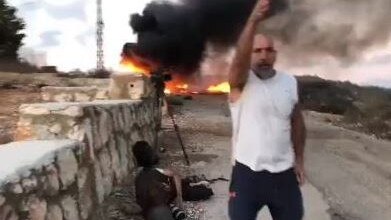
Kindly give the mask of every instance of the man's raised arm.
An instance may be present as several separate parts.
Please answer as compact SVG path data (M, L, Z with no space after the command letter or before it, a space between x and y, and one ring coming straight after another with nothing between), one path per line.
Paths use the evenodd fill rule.
M247 81L248 75L251 65L251 59L253 47L254 39L259 22L263 20L266 14L269 9L270 0L258 0L251 14L248 19L246 24L238 40L237 45L236 52L229 71L229 83L231 88L230 97L229 95L230 102L234 102L238 100L240 96L241 92L245 85Z

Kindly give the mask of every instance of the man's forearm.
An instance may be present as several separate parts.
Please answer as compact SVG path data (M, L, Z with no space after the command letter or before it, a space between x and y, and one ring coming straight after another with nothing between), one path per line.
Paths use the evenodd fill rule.
M251 57L253 44L256 31L256 27L258 23L250 16L244 29L238 41L237 46L236 52L234 56L229 74L229 81L231 88L243 88L247 80L248 76L248 71L250 67L251 63Z
M183 201L182 188L181 177L178 175L174 175L174 180L177 193L177 203L178 203L177 205L181 208L183 208Z
M257 27L260 22L265 19L265 16L269 8L270 0L258 0L252 12L249 17L237 43L236 51L229 73L229 81L231 89L242 90L247 81L248 75L251 64L251 60L253 45Z
M304 161L304 152L306 137L306 130L303 116L301 111L299 107L297 105L294 110L294 114L292 118L292 141L295 154L295 156L296 162L301 163L305 162Z

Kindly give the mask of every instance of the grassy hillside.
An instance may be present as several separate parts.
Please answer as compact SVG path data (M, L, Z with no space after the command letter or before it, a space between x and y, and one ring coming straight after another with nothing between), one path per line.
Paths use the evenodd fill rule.
M338 82L325 80L317 77L305 76L303 77L298 77L301 95L300 99L305 109L321 112L343 115L343 121L348 128L356 129L373 134L380 138L384 138L391 139L391 90L375 87L361 87L348 82Z

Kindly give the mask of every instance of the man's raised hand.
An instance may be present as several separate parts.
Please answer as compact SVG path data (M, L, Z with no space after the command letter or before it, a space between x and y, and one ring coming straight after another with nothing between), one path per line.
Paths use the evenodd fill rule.
M267 12L269 11L270 7L270 2L273 0L258 0L258 1L255 6L250 17L251 21L258 23L259 22L263 20L267 17Z

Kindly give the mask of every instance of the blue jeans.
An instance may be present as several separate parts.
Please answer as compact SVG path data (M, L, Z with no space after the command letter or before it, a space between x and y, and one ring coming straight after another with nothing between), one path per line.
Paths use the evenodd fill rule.
M244 165L237 162L233 169L230 187L229 212L230 220L255 220L259 211L265 206L267 206L271 213L273 220L300 220L303 218L304 212L302 196L299 185L294 172L292 169L278 173L272 173L265 171L256 172Z

